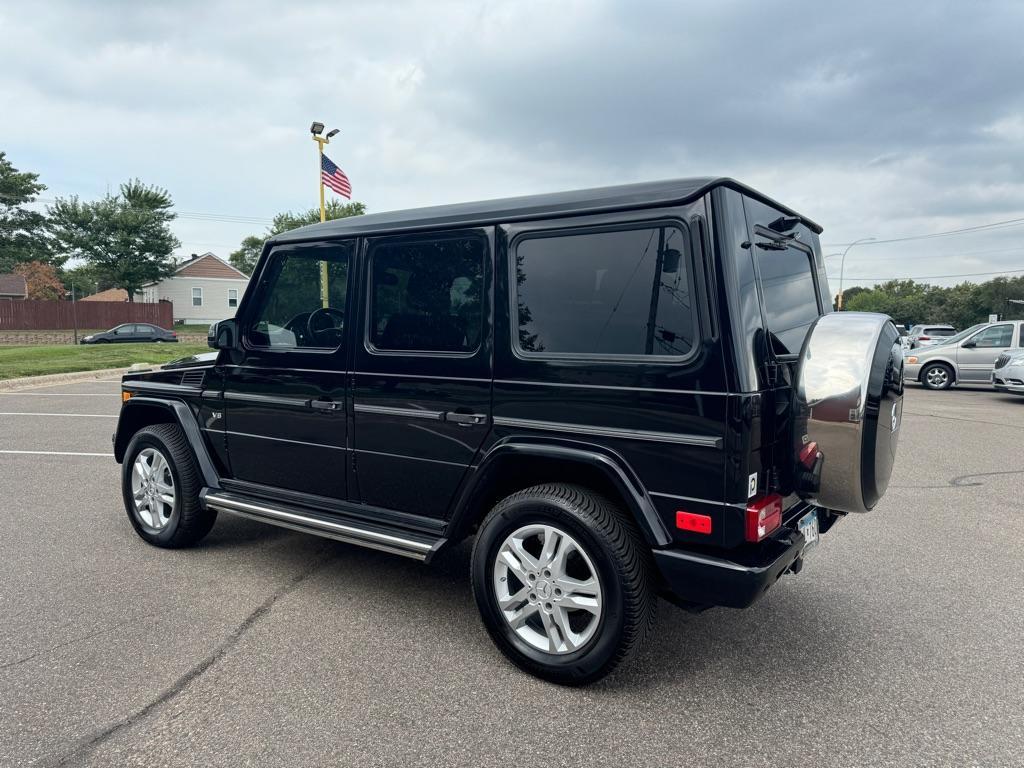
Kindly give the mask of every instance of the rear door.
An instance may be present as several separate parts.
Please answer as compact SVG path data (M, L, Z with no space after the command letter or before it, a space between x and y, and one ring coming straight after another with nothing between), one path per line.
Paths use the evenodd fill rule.
M1016 324L1007 322L991 325L963 341L957 350L958 377L959 381L988 382L996 360L1000 355L1013 347Z
M359 343L354 345L354 437L357 489L352 496L366 504L439 519L444 517L451 499L490 428L491 378L492 229L471 229L439 234L371 238L367 240Z

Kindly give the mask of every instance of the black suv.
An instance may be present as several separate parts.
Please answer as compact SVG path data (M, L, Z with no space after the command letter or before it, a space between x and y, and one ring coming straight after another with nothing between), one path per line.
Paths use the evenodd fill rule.
M114 444L129 519L142 538L160 547L183 547L202 540L221 511L429 562L445 547L475 535L470 579L484 624L501 651L526 671L563 684L596 681L633 654L651 626L658 594L688 609L749 606L785 573L800 571L805 552L846 513L869 511L885 491L896 449L902 398L902 357L898 332L884 315L829 312L818 225L732 179L688 179L359 216L296 230L269 239L235 318L212 326L210 344L219 351L123 378L123 405Z

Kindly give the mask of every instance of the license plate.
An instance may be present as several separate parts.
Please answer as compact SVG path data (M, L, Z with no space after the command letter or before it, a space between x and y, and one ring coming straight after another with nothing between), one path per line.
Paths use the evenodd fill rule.
M805 551L817 543L819 539L819 523L816 510L812 510L802 517L798 522L798 529L804 539L804 549Z

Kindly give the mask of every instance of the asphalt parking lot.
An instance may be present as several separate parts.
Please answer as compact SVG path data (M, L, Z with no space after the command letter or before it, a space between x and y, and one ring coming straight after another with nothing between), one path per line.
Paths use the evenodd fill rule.
M560 688L525 676L503 660L478 621L467 578L469 548L452 551L435 567L223 516L199 549L163 552L136 537L121 507L119 468L108 454L119 401L117 381L97 381L0 394L0 765L188 766L564 765L911 766L1020 765L1024 751L1024 557L1024 399L977 388L934 393L911 387L905 405L901 453L888 495L873 513L845 520L825 538L801 575L784 577L757 606L742 612L721 609L691 616L662 602L656 632L636 664L598 685L583 690Z

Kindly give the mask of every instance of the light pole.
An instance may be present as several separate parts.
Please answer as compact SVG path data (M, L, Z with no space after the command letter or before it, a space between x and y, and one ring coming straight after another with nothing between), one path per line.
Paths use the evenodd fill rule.
M843 307L843 288L845 261L847 253L856 245L867 242L873 241L877 238L871 237L865 237L850 243L842 253L840 272L840 278L838 300L838 309L841 311Z
M325 194L323 180L323 146L329 143L331 138L339 133L339 129L333 129L323 136L324 126L322 122L314 121L310 128L313 140L318 144L318 182L320 213L320 223L326 222ZM329 307L328 265L326 261L321 261L320 269L321 277L321 301L324 308Z

